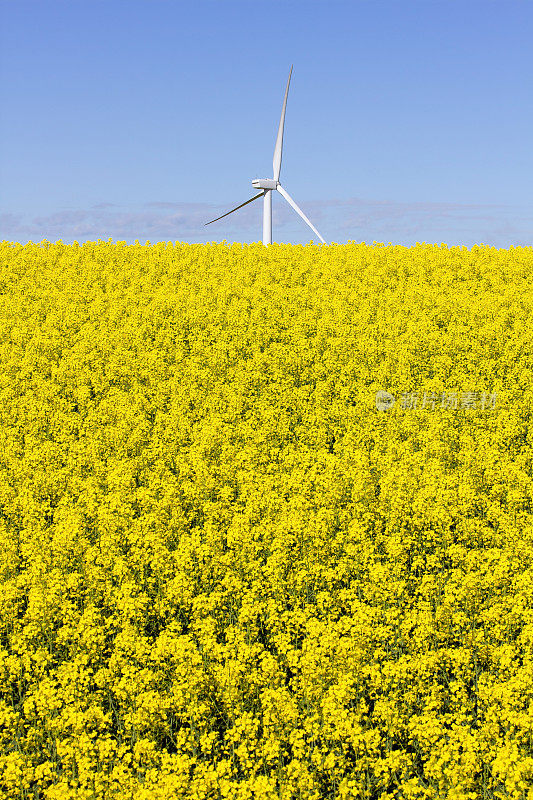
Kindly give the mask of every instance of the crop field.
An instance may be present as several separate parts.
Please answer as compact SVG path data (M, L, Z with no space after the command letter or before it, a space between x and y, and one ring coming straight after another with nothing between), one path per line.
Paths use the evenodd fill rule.
M0 800L327 800L444 800L533 800L533 330L533 248L365 245L253 245L103 242L70 245L0 242Z

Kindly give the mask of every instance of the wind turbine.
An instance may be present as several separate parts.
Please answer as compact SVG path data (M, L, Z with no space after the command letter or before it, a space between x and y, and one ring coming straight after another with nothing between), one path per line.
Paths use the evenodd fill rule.
M281 166L284 125L287 99L292 69L291 65L285 93L273 158L273 179L252 179L252 186L262 189L260 193L221 216L205 224L210 224L228 215L259 198L263 197L264 201L263 208L263 244L272 244L272 191L277 190L309 226L322 242L326 245L325 241L303 212L279 182L279 178Z

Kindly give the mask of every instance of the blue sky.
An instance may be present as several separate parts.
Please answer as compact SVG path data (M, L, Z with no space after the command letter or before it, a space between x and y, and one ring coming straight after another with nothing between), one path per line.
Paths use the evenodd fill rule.
M522 0L113 0L0 0L0 239L19 242L121 240L203 242L252 242L261 240L261 199L208 227L203 224L253 196L252 178L271 177L273 150L289 68L294 65L288 98L281 182L328 242L364 241L412 245L419 241L452 245L531 245L533 236L533 2ZM305 244L316 237L277 193L273 198L273 241Z

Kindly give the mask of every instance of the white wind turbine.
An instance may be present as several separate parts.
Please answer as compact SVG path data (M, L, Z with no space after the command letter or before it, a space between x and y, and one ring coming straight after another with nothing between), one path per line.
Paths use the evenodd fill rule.
M314 226L279 182L282 154L284 123L287 99L292 69L291 64L282 110L275 147L273 161L273 179L252 179L252 186L262 189L260 193L221 216L205 224L210 224L228 215L259 198L264 197L263 214L263 244L272 244L272 191L277 190L309 226L322 242L327 244Z

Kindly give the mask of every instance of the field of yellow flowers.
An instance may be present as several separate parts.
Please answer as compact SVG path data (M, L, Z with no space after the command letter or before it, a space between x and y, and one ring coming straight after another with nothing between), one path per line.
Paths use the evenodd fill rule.
M0 242L0 800L229 800L533 799L533 435L530 425L533 391L533 248L349 245L315 246L104 242L67 245ZM375 403L379 390L396 398L386 411Z

